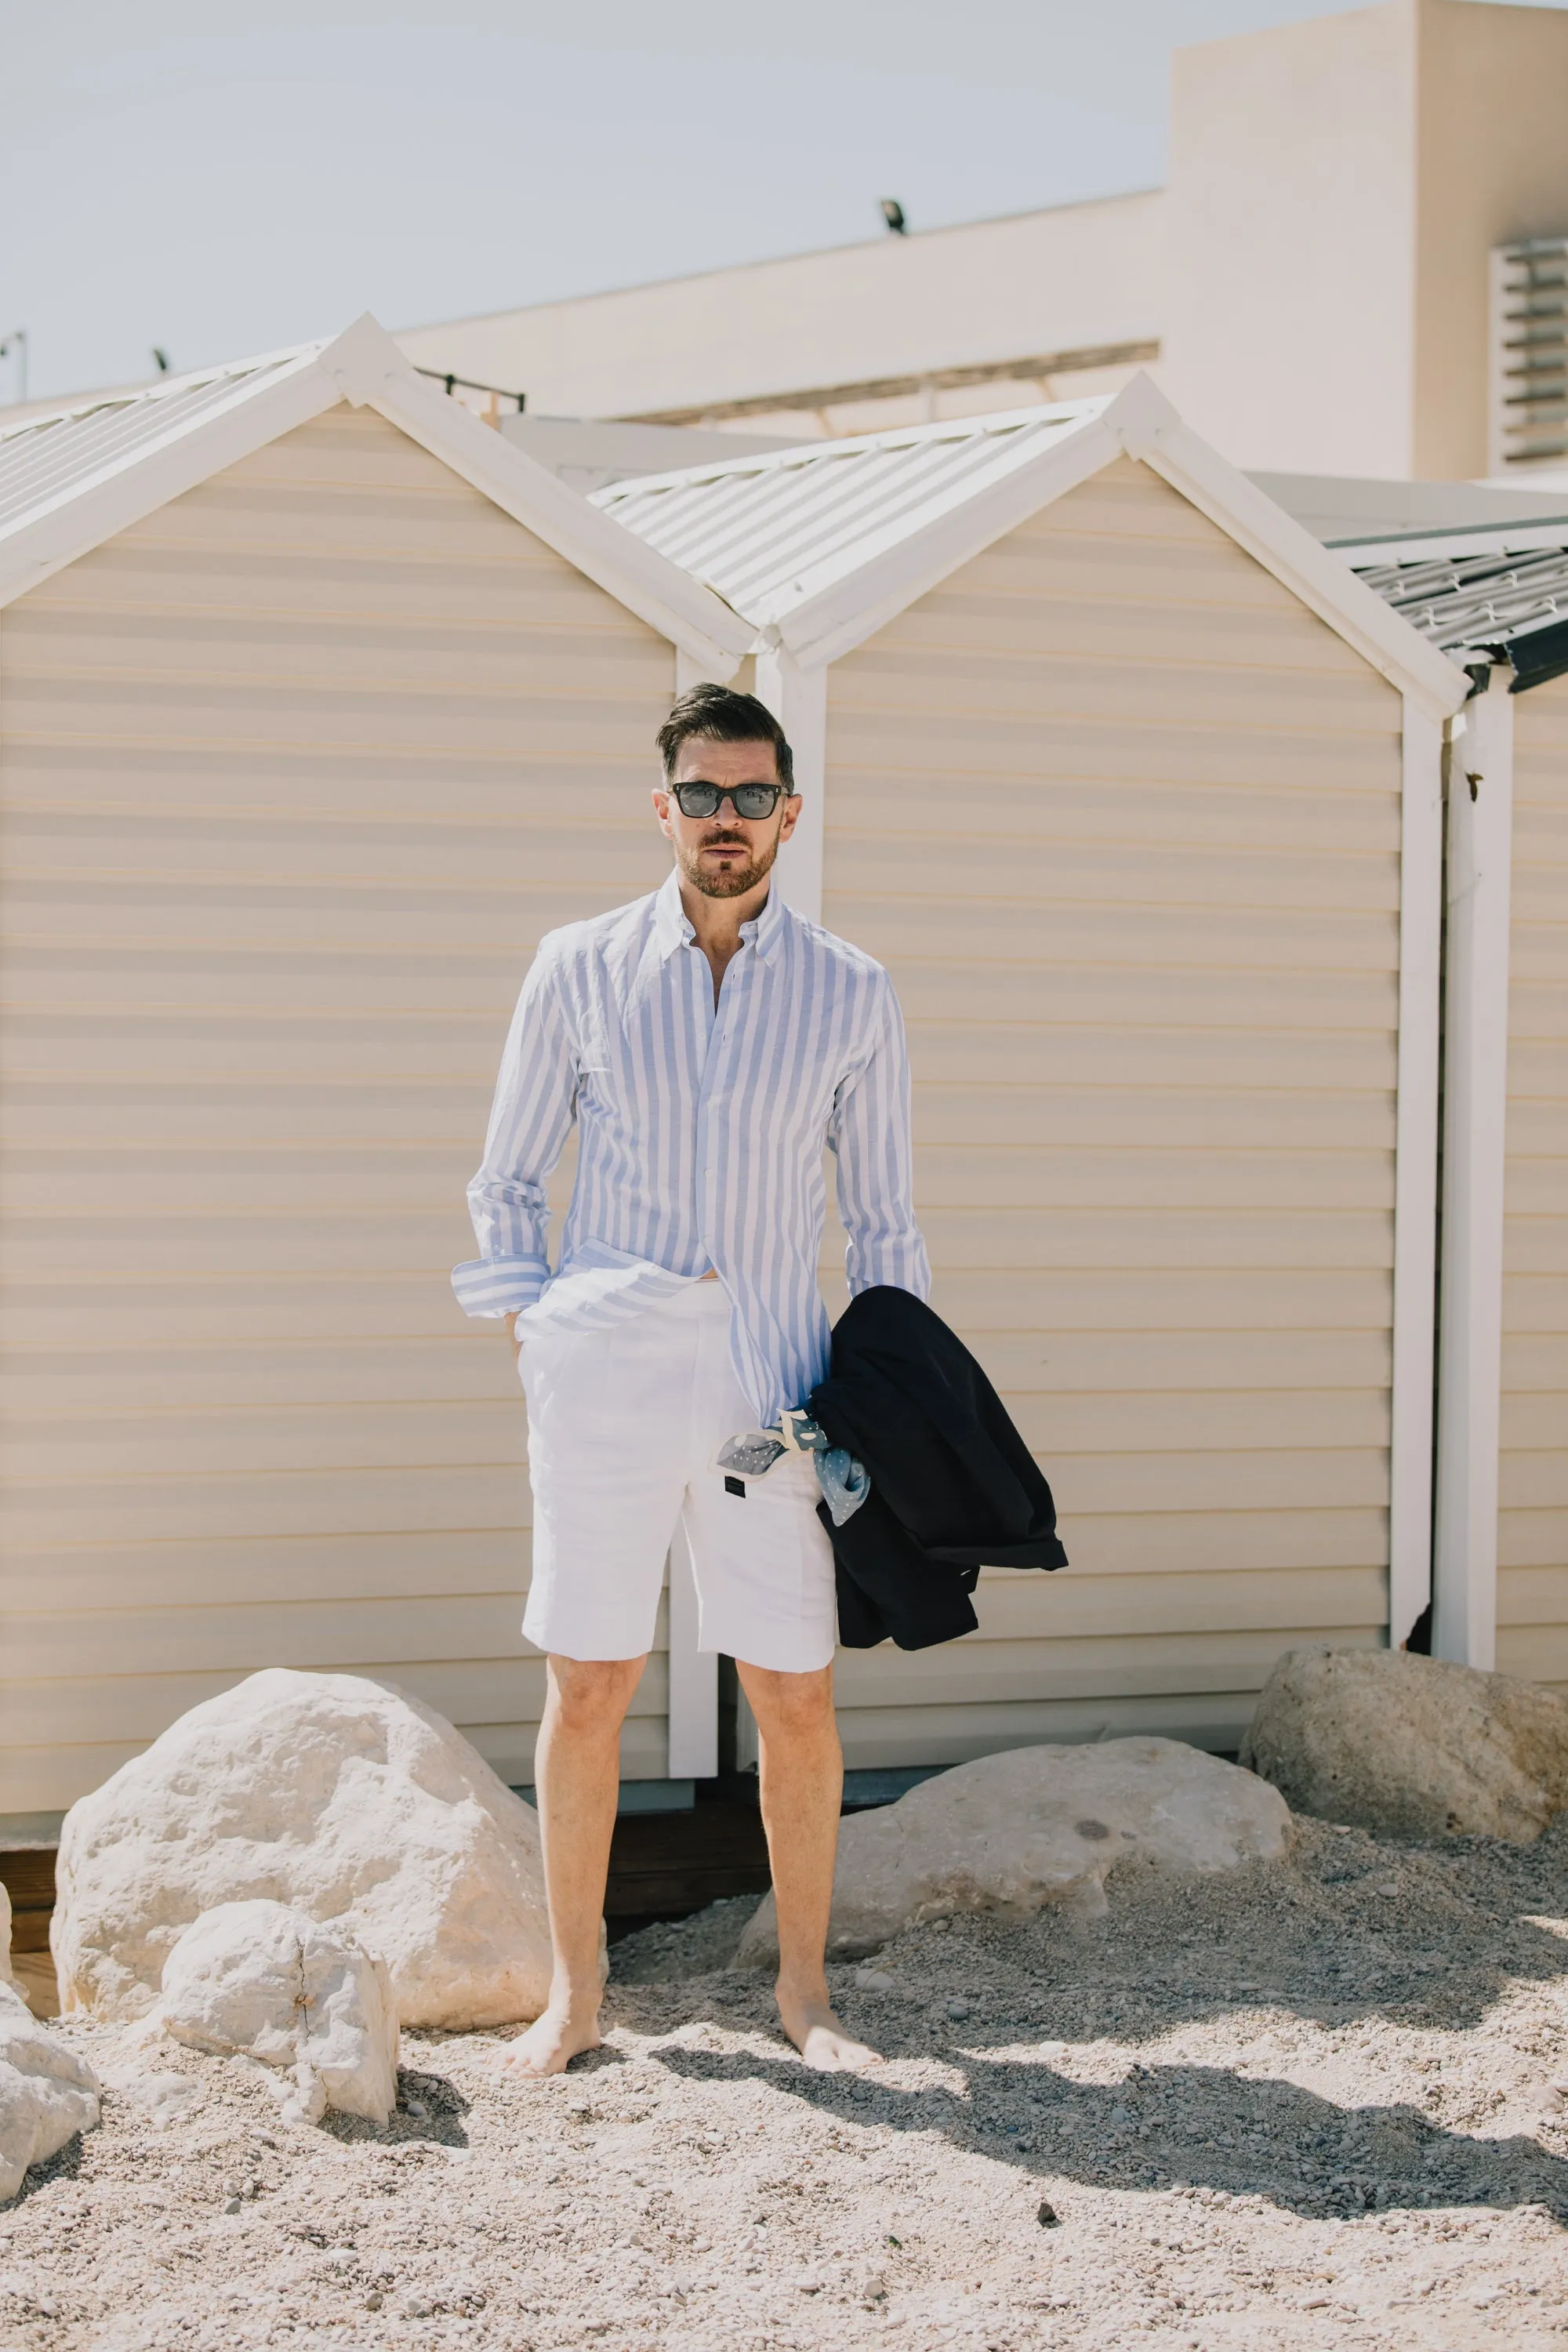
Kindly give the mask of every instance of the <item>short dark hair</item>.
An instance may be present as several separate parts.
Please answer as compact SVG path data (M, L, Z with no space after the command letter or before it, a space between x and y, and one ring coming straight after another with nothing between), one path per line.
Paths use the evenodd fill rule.
M656 737L666 777L671 776L682 746L693 737L729 743L766 741L773 746L779 781L793 793L794 769L791 748L775 716L756 698L713 683L701 683L678 697Z

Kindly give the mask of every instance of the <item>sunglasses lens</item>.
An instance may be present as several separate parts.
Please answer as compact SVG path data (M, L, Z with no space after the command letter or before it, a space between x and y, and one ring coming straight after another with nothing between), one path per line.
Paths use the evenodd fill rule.
M705 819L715 814L727 796L737 816L747 821L759 821L772 814L781 789L771 785L742 785L726 795L715 784L694 782L673 786L673 795L683 814L689 818Z

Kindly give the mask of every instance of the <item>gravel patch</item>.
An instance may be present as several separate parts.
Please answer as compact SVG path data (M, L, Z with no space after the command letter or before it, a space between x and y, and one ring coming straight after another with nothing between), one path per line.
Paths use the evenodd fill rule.
M1202 1884L1115 1881L1104 1918L967 1919L914 1931L833 1980L845 2018L888 2053L865 2078L809 2075L772 2029L765 1979L727 1968L750 1898L615 1947L606 2047L551 2084L498 2079L499 2035L405 2035L400 2112L384 2132L350 2118L289 2127L260 2069L68 2020L60 2028L110 2084L103 2126L37 2171L0 2221L0 2345L29 2352L238 2352L266 2345L774 2352L866 2347L1223 2352L1561 2346L1568 2336L1568 2103L1551 2085L1568 2072L1568 1821L1527 1850L1472 1840L1436 1849L1395 1846L1308 1822L1290 1859Z

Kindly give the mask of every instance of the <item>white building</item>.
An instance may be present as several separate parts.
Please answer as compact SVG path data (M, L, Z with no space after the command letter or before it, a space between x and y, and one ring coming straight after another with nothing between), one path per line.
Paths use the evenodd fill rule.
M1194 426L1245 468L1462 480L1568 450L1562 242L1568 233L1568 12L1459 0L1384 0L1382 5L1195 47L1175 58L1168 187L411 330L398 339L416 364L523 392L531 411L810 435L846 434L1114 390L1140 365L1152 370ZM1491 327L1490 255L1529 245L1509 268L1515 321L1506 336Z

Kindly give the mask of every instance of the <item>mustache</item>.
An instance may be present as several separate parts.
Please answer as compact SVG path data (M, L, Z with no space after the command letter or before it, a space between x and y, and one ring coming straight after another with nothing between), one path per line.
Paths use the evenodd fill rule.
M719 833L707 836L699 846L702 849L719 846L732 846L749 850L752 845L748 836L741 834Z

